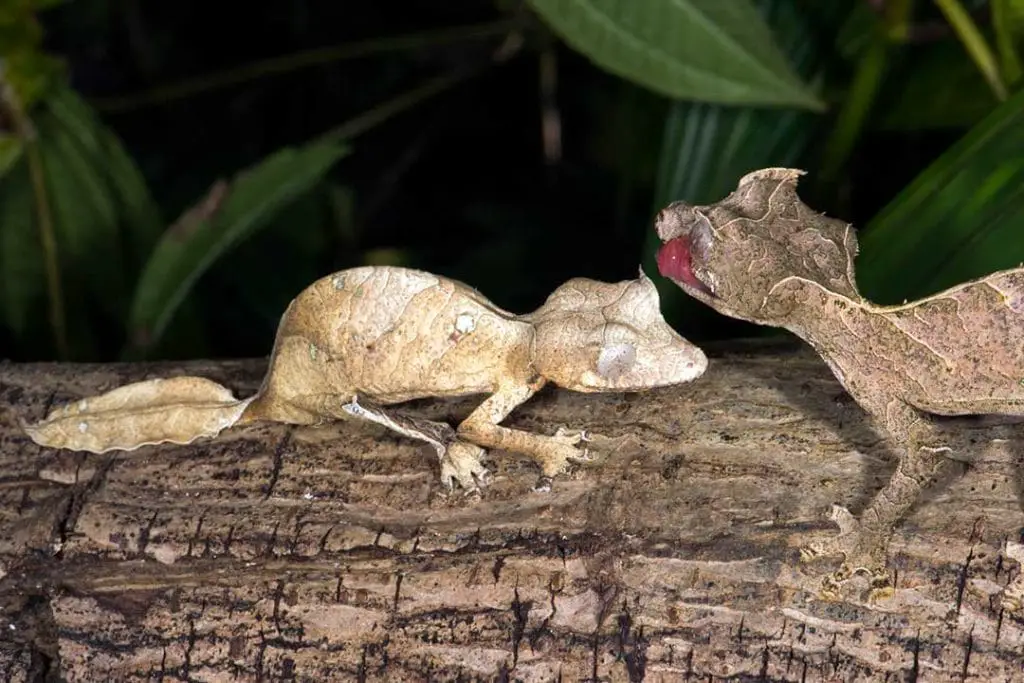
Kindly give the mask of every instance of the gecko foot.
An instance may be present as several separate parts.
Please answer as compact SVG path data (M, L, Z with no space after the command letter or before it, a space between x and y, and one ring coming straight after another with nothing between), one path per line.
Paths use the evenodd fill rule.
M491 481L491 474L478 459L487 451L476 445L460 440L456 440L447 444L443 453L439 453L440 465L440 476L442 484L450 491L453 487L453 481L458 482L461 488L468 492L478 491L481 486L487 486Z
M1018 614L1024 610L1024 544L1008 541L1006 545L1006 556L1018 562L1022 571L1005 587L1001 601L1002 609L1013 614Z
M547 437L543 449L533 455L541 467L542 475L538 483L533 490L537 492L545 492L550 491L552 479L566 471L570 462L583 463L589 462L594 459L587 449L581 449L576 446L581 442L590 440L588 434L582 430L571 430L564 428L559 428L553 436Z
M825 540L813 542L800 549L801 561L808 562L824 557L840 555L844 558L841 567L823 578L819 592L820 597L829 600L839 600L847 583L856 577L865 577L867 581L867 597L869 601L890 596L893 591L892 582L885 566L884 542L865 532L856 518L845 507L833 505L830 512L830 519L838 524L840 530L838 534Z
M587 449L579 449L576 444L591 440L586 430L573 430L561 427L556 430L555 435L547 438L543 451L534 455L541 467L542 473L532 490L537 493L546 493L551 490L554 477L565 472L571 462L580 463L590 462L594 459Z

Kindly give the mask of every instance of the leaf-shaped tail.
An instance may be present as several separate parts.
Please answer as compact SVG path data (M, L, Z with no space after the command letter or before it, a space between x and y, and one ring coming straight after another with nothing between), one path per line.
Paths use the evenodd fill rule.
M244 410L255 397L238 401L225 386L203 378L187 377L148 380L123 386L100 395L83 399L52 410L42 421L30 425L22 421L22 427L33 441L43 446L98 453L114 450L133 450L141 446L163 443L187 444L199 438L215 436L238 421Z

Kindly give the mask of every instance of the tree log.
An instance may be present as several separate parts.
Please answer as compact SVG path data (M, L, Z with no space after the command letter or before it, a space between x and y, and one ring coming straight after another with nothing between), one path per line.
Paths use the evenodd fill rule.
M36 421L57 404L147 378L189 374L210 377L244 397L257 389L266 361L94 365L0 364L0 680L320 681L337 680L704 681L1024 681L1024 619L1000 608L1001 592L1021 571L1004 544L1021 539L1020 433L1013 421L951 420L958 458L898 528L888 554L896 588L890 596L859 593L829 601L819 594L820 580L837 561L800 562L799 546L836 530L826 513L833 502L858 512L894 470L894 455L819 359L801 345L734 345L709 351L709 372L690 385L638 394L579 394L548 388L509 417L508 425L552 434L561 425L595 431L596 460L556 479L549 493L533 492L540 472L526 457L492 451L487 462L495 481L477 497L442 490L432 449L365 422L342 422L314 428L264 424L233 429L210 441L97 455L39 448L22 433L18 420ZM411 403L407 409L435 419L459 420L479 399Z

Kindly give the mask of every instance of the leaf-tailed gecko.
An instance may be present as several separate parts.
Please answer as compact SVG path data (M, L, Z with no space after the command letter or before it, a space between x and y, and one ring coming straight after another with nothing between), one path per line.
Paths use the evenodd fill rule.
M662 319L656 287L641 271L638 279L611 284L577 277L564 283L534 312L519 316L501 309L465 284L418 270L377 266L353 268L322 278L305 289L290 303L280 321L268 371L257 395L238 401L227 388L202 377L181 377L143 381L54 409L39 423L24 426L31 438L40 445L95 452L126 450L157 443L183 443L216 435L229 426L263 420L305 425L353 417L367 419L432 446L440 459L441 482L450 488L453 480L470 491L486 480L487 472L478 458L488 447L528 454L540 464L543 488L572 461L587 460L587 451L578 447L586 433L561 429L552 437L500 426L501 421L548 382L577 392L636 391L691 381L704 373L708 362L703 352L678 334ZM406 415L384 407L424 397L452 397L474 394L490 394L455 430L449 425Z
M856 288L854 262L858 247L853 226L814 211L799 200L795 187L802 171L771 167L745 175L727 198L706 207L676 202L663 209L656 219L656 231L663 243L657 257L660 272L697 299L730 317L788 329L809 343L825 361L841 384L892 440L900 452L899 465L889 481L857 519L841 506L833 506L832 518L841 527L838 537L802 549L804 559L836 554L845 555L844 567L825 580L828 591L859 570L865 570L878 585L886 585L885 562L888 542L895 526L918 498L925 484L938 473L950 449L932 425L932 416L995 414L1024 416L1024 344L1006 342L1020 338L1024 327L1024 267L998 272L911 303L883 307L867 301Z

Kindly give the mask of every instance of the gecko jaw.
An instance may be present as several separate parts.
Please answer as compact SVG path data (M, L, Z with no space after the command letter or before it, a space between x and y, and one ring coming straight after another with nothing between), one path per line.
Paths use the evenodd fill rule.
M694 245L688 233L677 237L674 237L665 242L659 250L656 257L659 271L662 275L672 280L685 289L688 293L700 295L710 298L716 296L711 286L701 280L693 267Z

